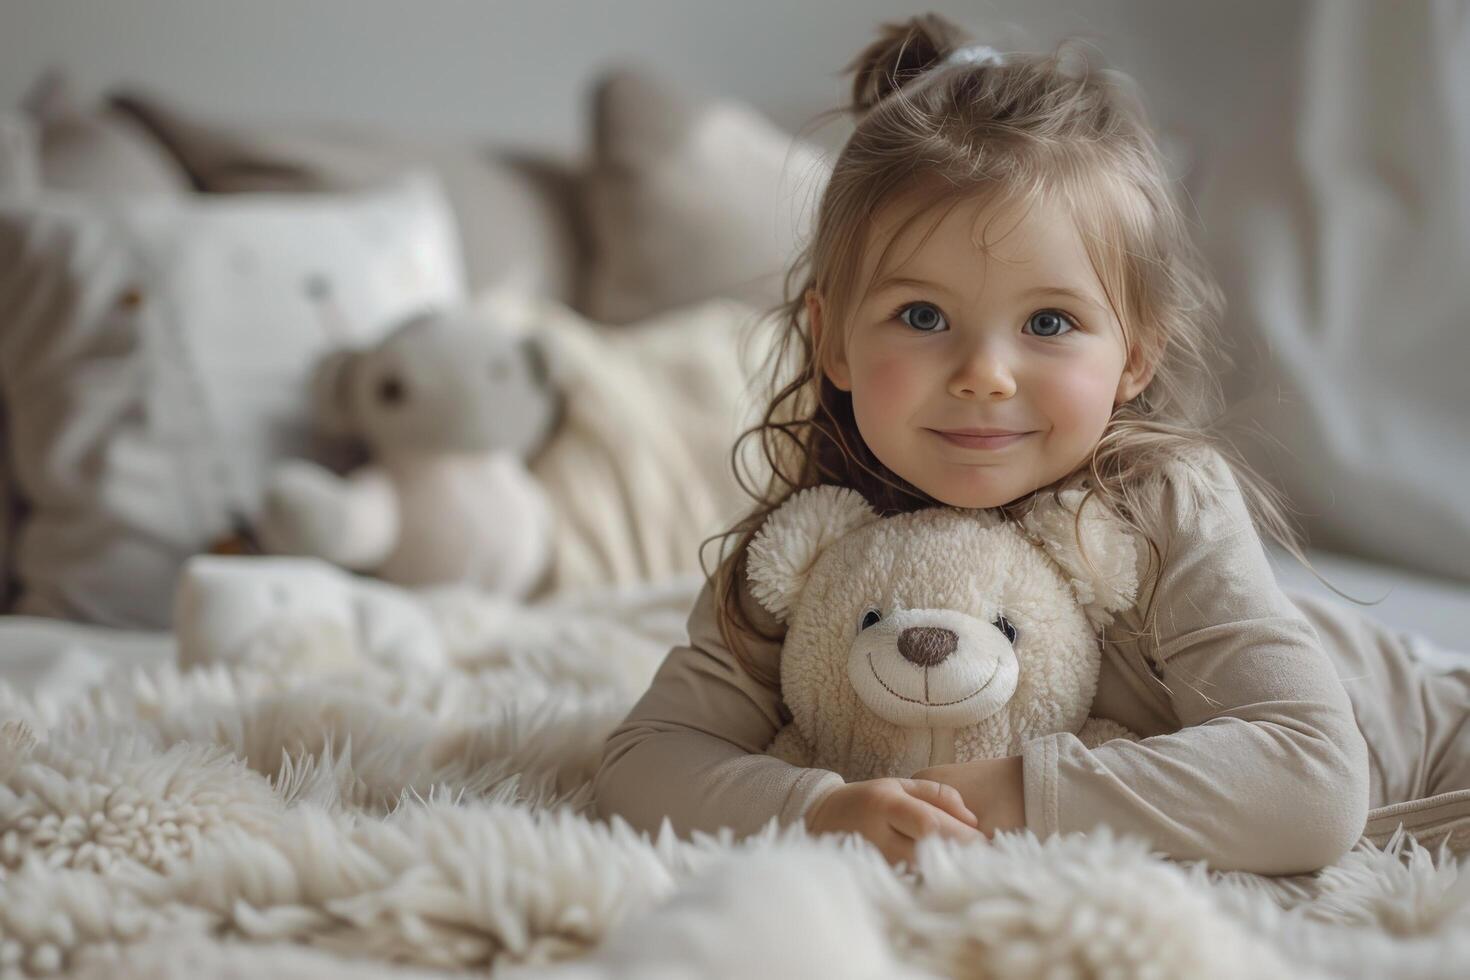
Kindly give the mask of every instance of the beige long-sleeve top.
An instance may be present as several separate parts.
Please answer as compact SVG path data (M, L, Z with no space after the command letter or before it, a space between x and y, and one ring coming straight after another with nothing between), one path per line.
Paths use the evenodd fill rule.
M1144 589L1158 592L1158 645L1128 635L1142 630L1142 603L1118 616L1104 634L1104 653L1092 715L1113 719L1143 737L1140 742L1117 740L1089 750L1070 732L1031 739L1022 749L1026 823L1038 837L1105 826L1141 835L1169 857L1208 860L1214 867L1276 874L1312 872L1336 860L1361 837L1370 805L1370 758L1349 697L1310 617L1335 614L1329 605L1298 606L1279 588L1232 471L1220 454L1210 452L1172 465L1160 486L1165 563ZM815 802L844 782L836 772L799 768L762 754L790 716L779 695L747 674L720 638L711 589L706 585L689 618L689 642L670 651L648 690L609 738L595 782L596 809L652 832L667 818L678 833L727 827L744 836L776 818L782 825L799 820ZM779 661L780 643L750 640L751 653L774 669ZM1217 503L1196 493L1201 478L1223 489ZM777 627L746 594L747 609L765 626ZM1345 669L1359 668L1368 653L1359 646ZM1391 710L1377 711L1385 725Z

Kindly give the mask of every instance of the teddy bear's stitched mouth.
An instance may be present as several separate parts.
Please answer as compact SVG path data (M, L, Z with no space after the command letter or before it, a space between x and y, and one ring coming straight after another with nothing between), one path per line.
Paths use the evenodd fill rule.
M955 705L971 699L984 691L994 677L994 669L990 678L975 691L962 698L947 702L929 702L910 698L900 694L887 685L879 674L873 661L873 653L867 653L867 659L872 673L882 687L896 698L911 703L927 707L941 707ZM996 663L997 670L1000 664Z

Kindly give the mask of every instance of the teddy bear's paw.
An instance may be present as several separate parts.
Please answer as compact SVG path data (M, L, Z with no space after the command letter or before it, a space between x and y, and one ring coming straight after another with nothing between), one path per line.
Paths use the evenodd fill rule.
M349 514L342 481L323 467L304 461L287 461L277 468L264 495L259 526L260 537L267 550L274 553L318 557L340 564L339 555L349 536Z
M1086 720L1077 734L1078 739L1090 749L1112 740L1119 738L1138 742L1138 736L1117 722L1103 718L1093 717Z

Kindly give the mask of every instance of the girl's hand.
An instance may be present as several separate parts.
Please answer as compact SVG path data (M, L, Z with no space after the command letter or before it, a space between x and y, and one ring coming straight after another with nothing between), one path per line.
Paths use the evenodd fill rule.
M956 790L967 808L977 816L977 828L987 837L992 837L997 831L1025 829L1026 824L1022 756L1003 757L929 767L915 772L912 779L934 781Z
M975 815L965 806L955 788L923 779L889 777L849 783L829 793L807 812L804 823L811 833L856 832L874 844L890 864L913 863L915 844L919 838L933 833L966 842L980 838Z

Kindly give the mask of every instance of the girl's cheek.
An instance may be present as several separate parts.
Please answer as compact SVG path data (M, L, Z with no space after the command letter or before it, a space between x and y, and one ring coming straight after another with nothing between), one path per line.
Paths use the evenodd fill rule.
M1056 415L1078 420L1089 419L1100 411L1105 417L1112 409L1112 399L1117 387L1116 379L1109 379L1102 370L1088 370L1084 364L1072 369L1050 373L1045 376L1045 397Z
M909 359L890 355L875 357L870 363L866 378L867 396L873 400L888 403L901 402L907 399L915 388L917 371Z

